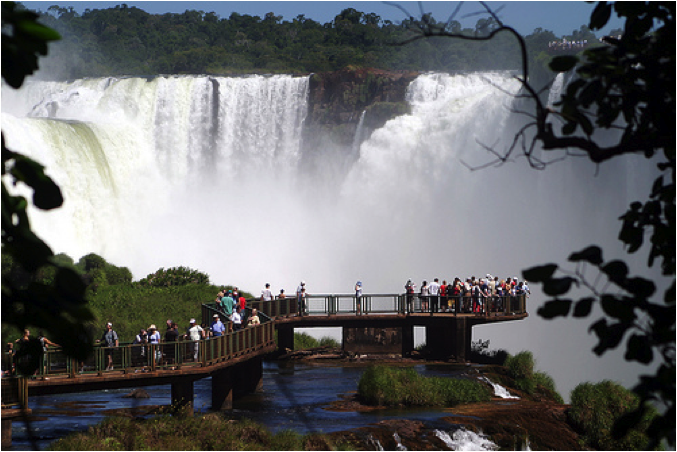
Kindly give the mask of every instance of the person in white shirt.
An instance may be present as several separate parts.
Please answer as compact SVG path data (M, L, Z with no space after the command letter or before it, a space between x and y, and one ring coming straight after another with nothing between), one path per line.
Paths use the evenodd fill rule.
M432 283L431 282L429 286L429 290L431 305L431 312L437 312L439 305L439 294L440 288L439 279L435 278Z
M199 325L197 325L195 319L191 319L189 328L187 329L187 333L186 335L190 341L193 341L194 362L198 360L199 348L199 340L204 339L205 335L204 329Z
M270 284L266 283L264 288L261 293L261 298L260 296L261 301L272 301L273 299L273 295L271 290L270 289Z
M242 325L242 320L241 316L239 312L239 306L234 309L234 310L230 318L233 326L233 331L237 331L241 329Z

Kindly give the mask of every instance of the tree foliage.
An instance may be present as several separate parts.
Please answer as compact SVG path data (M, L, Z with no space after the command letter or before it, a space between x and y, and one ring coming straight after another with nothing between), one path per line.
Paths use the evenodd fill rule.
M17 272L2 272L2 323L12 325L21 330L29 326L45 331L53 341L62 345L65 352L71 356L82 359L92 351L92 340L84 327L84 322L93 318L85 302L85 285L73 269L59 264L49 246L32 231L27 212L29 202L23 195L11 195L6 184L19 185L32 189L32 205L44 211L60 207L63 201L60 189L45 173L43 166L31 159L6 147L3 133L2 140L2 237L3 271L8 266L15 265L28 276L22 280L14 280L8 276ZM13 88L21 87L26 76L33 73L38 68L38 56L47 54L47 42L59 39L59 35L53 30L37 22L37 14L19 8L12 2L2 2L2 78ZM39 280L38 273L48 268L51 275L49 281ZM32 354L36 366L40 354ZM38 342L35 338L29 348Z
M601 248L593 245L570 255L569 260L576 264L576 270L568 271L553 263L524 270L523 275L526 280L542 284L543 292L552 298L539 309L538 314L547 319L572 315L578 319L590 316L595 305L601 306L603 316L589 327L599 340L593 352L601 355L625 342L626 360L647 364L659 361L658 369L654 375L642 376L634 391L641 397L637 408L618 418L613 433L618 438L627 434L630 428L638 423L654 401L664 404L665 412L653 419L647 430L654 446L663 439L675 445L675 114L675 2L599 2L591 15L588 30L602 29L614 12L625 21L623 29L604 39L604 45L589 47L578 55L564 55L553 58L548 65L553 72L574 71L575 76L558 103L548 107L540 96L549 85L540 90L530 76L527 42L514 28L504 25L494 11L482 2L488 18L474 36L461 33L452 26L460 5L445 24L433 23L424 16L411 24L415 35L405 42L444 36L471 41L487 41L506 34L517 38L521 51L521 73L515 77L522 83L523 92L520 97L533 104L533 109L519 111L529 118L504 151L486 146L495 158L484 166L504 163L517 156L524 156L532 167L542 170L555 160L548 151L563 151L568 155L584 156L597 164L628 154L644 156L656 165L659 175L651 184L649 200L632 203L621 219L621 229L618 237L629 254L648 249L647 268L659 263L662 276L669 281L660 295L657 281L631 275L628 265L620 260L604 261ZM591 293L577 300L565 297L574 289L582 287ZM597 272L592 279L586 271L590 266Z
M220 18L216 13L190 10L177 14L149 14L141 9L122 4L112 8L86 10L80 15L71 8L52 6L40 18L45 24L59 31L64 39L50 47L49 69L42 76L65 79L89 77L181 73L199 74L268 73L272 72L303 73L339 70L347 66L366 66L387 69L453 71L476 70L516 70L520 52L517 40L504 35L491 43L442 40L420 41L405 47L393 45L410 38L413 18L407 18L400 23L383 20L380 16L350 8L340 11L332 21L323 24L301 15L287 20L271 12L262 17L232 13L228 18ZM542 59L548 42L556 38L551 31L538 28L526 38L530 59L542 66L549 58ZM474 35L496 27L496 22L480 19L474 27L463 28L459 22L453 22L453 28L468 35ZM432 24L439 23L428 14L425 19Z
M150 274L139 282L139 284L157 287L182 286L191 284L198 285L205 285L209 284L209 275L186 267L181 266L167 269L161 268L154 273Z
M657 414L655 409L648 410L637 425L623 438L615 438L612 434L614 423L623 415L637 409L639 402L637 395L618 384L610 381L603 381L597 384L585 383L579 384L571 393L571 409L567 411L567 416L572 425L577 429L588 446L597 450L646 450L649 440L646 432L648 427Z

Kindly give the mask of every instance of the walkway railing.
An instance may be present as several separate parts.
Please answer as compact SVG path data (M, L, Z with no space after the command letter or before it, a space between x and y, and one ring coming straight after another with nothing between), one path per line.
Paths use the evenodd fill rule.
M432 315L440 313L461 314L471 314L489 316L501 316L526 313L526 295L508 296L492 296L488 297L478 296L422 296L418 294L366 294L360 297L360 314L409 314L426 313ZM357 314L357 297L353 294L321 294L306 296L306 305L304 313L311 314L337 315L342 314ZM271 317L299 315L299 304L296 298L288 297L269 301L263 301L256 299L249 299L245 302L248 307L255 308L261 313L268 313ZM208 305L212 311L224 315L217 308L215 302Z
M124 343L117 347L96 347L92 356L84 362L78 362L66 356L60 348L49 349L42 354L39 368L34 376L43 378L56 377L74 377L78 375L101 375L114 372L123 373L153 372L160 370L177 370L190 367L206 367L248 354L270 345L274 344L274 323L262 320L262 325L249 327L220 336L195 341L180 339L176 342L167 342L159 344L134 344ZM14 369L13 354L4 354L3 358L7 369ZM112 356L113 368L109 370L108 355Z
M247 354L274 343L274 317L300 314L297 299L290 297L268 301L250 299L246 301L247 307L242 319L242 328L233 332L228 318L212 303L202 304L202 323L210 324L214 314L219 314L223 322L229 325L229 332L221 336L195 341L180 339L176 342L167 342L159 344L136 344L124 343L117 347L96 347L93 355L84 362L78 362L66 356L60 348L50 348L42 354L39 369L32 377L74 377L78 375L101 375L111 372L135 373L162 370L174 370L191 367L205 367L219 363ZM526 295L495 297L467 296L440 297L400 294L365 294L360 299L360 314L379 314L412 315L423 313L431 315L442 314L486 316L504 316L526 313ZM307 295L304 314L345 315L357 315L357 297L353 294ZM246 327L252 308L257 308L261 324L257 326ZM7 353L3 354L4 369L14 369L14 355ZM108 355L112 356L113 368L109 368Z

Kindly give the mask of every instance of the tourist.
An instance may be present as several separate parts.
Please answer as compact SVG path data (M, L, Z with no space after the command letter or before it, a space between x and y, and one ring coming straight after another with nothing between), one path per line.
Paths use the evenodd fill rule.
M48 365L47 354L49 346L56 347L60 347L59 345L51 341L45 337L42 331L39 331L38 338L42 348L43 352L42 360L44 364L44 374L48 373Z
M431 304L430 308L432 312L438 312L439 306L439 296L440 286L438 278L434 278L433 282L429 285L428 289L430 297L429 298Z
M429 308L429 289L428 284L426 280L424 280L421 287L419 297L420 295L421 303L421 311L423 312L427 312Z
M232 295L232 291L228 291L221 300L222 304L222 308L224 313L229 319L232 314L232 311L234 303L234 301L231 295Z
M113 347L118 347L119 343L118 337L117 333L113 329L112 323L108 322L106 326L106 330L103 334L101 339L96 341L99 343L103 343L106 348L105 353L107 360L108 364L106 370L113 370Z
M133 347L132 352L132 360L135 365L141 365L145 366L146 348L144 344L148 344L148 335L146 329L140 329L139 334L136 335L133 341L133 345L138 345L138 347Z
M361 315L361 306L363 290L362 287L362 283L361 281L357 281L355 288L356 311L356 315Z
M448 295L449 285L448 285L446 280L443 280L441 285L440 286L440 309L443 313L448 311Z
M235 307L230 319L233 326L233 330L235 331L239 331L241 329L242 325L242 319L239 311L239 307Z
M222 304L222 299L225 295L225 292L222 290L217 293L217 295L215 301L217 309L223 311Z
M148 342L153 346L155 346L150 349L155 349L155 359L156 363L159 363L162 357L161 349L159 345L162 341L161 336L155 325L156 324L151 324L148 329Z
M278 295L278 299L286 299L286 295L284 289L280 289L280 294Z
M250 327L260 325L260 321L257 310L258 309L254 308L253 307L251 316L249 317L247 327Z
M301 289L300 298L300 303L302 315L308 315L309 307L308 309L307 298L307 293L305 287Z
M238 287L234 287L231 292L231 294L232 298L236 301L240 301L239 300L240 295Z
M240 293L239 296L239 302L240 310L243 314L245 312L246 304L246 298L245 298L243 293Z
M211 329L214 337L219 337L225 334L226 328L224 324L222 323L218 314L214 314L213 316L214 320L211 326Z
M164 340L165 340L164 352L166 364L174 364L176 355L176 343L179 337L178 326L175 322L171 322L165 334Z
M406 307L406 313L413 313L413 302L415 290L415 285L410 278L408 279L405 285Z
M270 284L266 283L264 288L261 292L260 300L263 301L272 301L273 297L272 291L270 289Z
M303 315L305 311L305 307L304 305L305 297L301 295L303 294L301 293L305 291L305 281L301 281L296 291L297 303L297 307L298 315Z
M186 336L187 336L189 340L193 341L193 361L196 362L198 361L199 347L199 340L205 338L205 331L201 326L196 324L196 319L190 319L190 326L188 327Z

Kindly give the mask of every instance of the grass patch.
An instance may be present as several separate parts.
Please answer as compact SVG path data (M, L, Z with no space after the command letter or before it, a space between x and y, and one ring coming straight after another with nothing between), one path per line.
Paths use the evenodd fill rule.
M484 385L476 381L459 379L420 376L414 368L397 368L382 366L371 366L363 374L358 385L358 395L366 403L372 405L401 406L446 406L487 401L491 400L491 391Z
M568 417L571 423L580 433L587 446L599 450L646 450L649 440L646 432L649 425L658 412L652 407L648 406L641 418L638 425L621 438L614 438L612 431L615 423L623 415L637 408L639 404L639 398L631 391L616 383L606 380L596 384L588 383L579 384L571 393L571 408L568 412Z
M83 433L75 433L56 441L50 445L50 450L194 450L214 451L225 450L334 450L346 447L346 444L334 444L326 436L318 434L302 435L291 430L287 430L272 434L263 426L250 420L229 420L218 414L211 413L206 415L190 417L157 416L146 420L138 420L126 418L108 418Z

